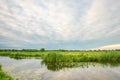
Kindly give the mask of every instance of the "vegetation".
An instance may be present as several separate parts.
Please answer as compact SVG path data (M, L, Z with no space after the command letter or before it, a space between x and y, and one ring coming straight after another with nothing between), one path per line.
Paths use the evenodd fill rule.
M54 71L64 68L70 68L79 66L83 67L87 65L88 68L88 63L92 64L91 63L91 62L94 63L100 63L105 66L106 65L116 66L119 65L118 63L120 63L120 50L98 50L90 51L92 50L86 51L70 50L71 51L65 50L61 50L63 49L57 50L46 50L43 48L39 50L24 50L26 49L20 50L0 50L0 56L8 56L15 59L22 59L26 57L34 57L41 58L43 59L42 63L46 65L49 70L53 70Z
M107 66L111 66L111 67L115 66L119 66L120 64L120 50L96 50L92 51L92 50L87 51L71 50L62 50L64 49L56 50L46 50L43 48L42 48L38 50L33 49L29 49L15 50L14 49L10 50L0 50L0 56L8 56L15 59L22 59L28 57L34 57L41 58L43 59L42 64L44 64L48 67L46 68L53 71L58 71L58 70L66 68L81 67L83 68L91 66L95 66L95 65L100 63L100 65L104 66L102 67ZM13 78L9 76L9 75L2 71L1 66L0 64L0 80L13 80Z
M120 61L120 52L118 51L112 51L108 52L104 51L99 51L97 52L62 52L56 53L58 52L51 53L47 53L49 54L44 55L43 59L45 60L43 61L50 62L54 61L63 62L116 62Z
M79 67L84 68L89 68L90 66L94 66L94 67L99 65L103 67L109 67L107 66L112 67L120 66L120 63L118 62L113 63L115 62L106 62L108 63L104 62L56 62L58 61L54 62L49 62L41 61L43 62L41 63L46 65L48 70L55 71L56 71L66 68L75 68Z
M106 50L99 51L101 50L97 51L67 51L63 50L49 51L45 51L44 48L38 51L28 51L30 50L26 51L20 50L16 51L18 50L14 51L9 50L5 51L0 51L0 55L3 56L9 56L13 58L17 58L28 57L40 57L46 62L57 62L55 61L60 62L120 62L120 51L118 50L104 51Z
M44 52L46 50L43 48L41 48L40 51Z
M2 71L1 66L0 64L0 80L13 80L13 78L4 72Z

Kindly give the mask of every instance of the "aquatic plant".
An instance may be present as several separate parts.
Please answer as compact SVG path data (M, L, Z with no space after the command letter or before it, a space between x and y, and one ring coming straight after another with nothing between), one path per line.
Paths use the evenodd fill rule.
M0 80L13 80L13 78L6 73L2 71L1 66L0 64Z
M0 54L2 56L10 56L10 57L18 59L20 56L20 58L25 57L39 57L43 59L44 61L49 62L57 62L55 61L60 62L120 62L120 51L43 51L45 52L38 51L34 52L26 51L1 51Z

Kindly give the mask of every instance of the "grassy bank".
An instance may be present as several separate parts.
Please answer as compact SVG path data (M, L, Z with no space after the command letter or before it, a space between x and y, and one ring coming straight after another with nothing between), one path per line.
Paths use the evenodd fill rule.
M107 52L103 51L99 51L97 52L64 52L54 53L50 53L46 55L44 55L43 59L45 60L43 61L50 62L54 61L61 62L116 62L120 61L120 52L118 51L113 51Z
M57 62L55 61L60 62L120 62L120 51L115 51L116 50L112 51L43 51L45 52L37 51L36 52L34 51L35 52L29 51L0 51L0 55L3 56L9 56L14 58L27 57L40 57L46 62Z
M0 80L13 80L13 78L4 72L2 71L1 66L0 64Z

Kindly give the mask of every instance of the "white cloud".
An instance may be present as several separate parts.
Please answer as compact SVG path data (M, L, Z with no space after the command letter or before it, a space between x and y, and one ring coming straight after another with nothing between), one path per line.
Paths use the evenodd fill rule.
M5 16L3 17L1 14L1 20L2 20L7 23L6 24L10 26L12 30L20 31L21 33L26 35L33 34L38 34L38 35L54 39L55 40L60 40L58 39L66 40L70 39L71 30L73 29L73 26L71 27L72 24L74 8L70 7L72 6L68 6L63 2L65 1L44 1L45 5L46 3L46 8L40 7L42 6L37 6L29 0L24 0L26 1L16 1L15 4L20 4L16 6L17 5L12 6L12 10L6 3L4 3L5 7L8 6L8 10L7 11L3 9L2 11L1 9L1 13L12 17L16 19L16 20L10 18ZM11 10L12 14L8 11ZM54 34L56 34L57 35L53 37ZM20 7L22 9L17 9ZM40 24L40 22L42 23L44 24ZM21 10L23 11L18 11ZM44 27L45 29L42 28ZM2 7L4 7L3 5Z
M42 43L47 43L51 42L55 43L63 41L65 42L76 41L87 41L95 39L100 39L106 37L108 38L112 36L120 35L119 33L120 29L120 19L119 15L120 13L119 8L120 10L120 4L119 0L113 1L115 0L110 0L108 3L108 0L91 0L89 3L89 0L82 0L78 2L74 0L58 0L60 1L54 0L10 0L12 1L6 0L0 0L0 21L4 22L5 26L2 26L2 24L0 24L0 35L8 37L13 38L33 44Z
M117 34L119 34L120 29L119 25L120 27L120 18L119 16L120 12L119 10L120 6L119 1L110 0L112 1L110 2L109 2L106 0L94 0L90 8L87 12L88 13L84 16L84 20L85 24L83 30L84 34L85 32L85 37L84 35L83 40L89 40L102 38L107 37L113 36Z
M102 46L102 47L97 48L95 49L105 50L109 50L120 49L120 44L113 44L113 45Z

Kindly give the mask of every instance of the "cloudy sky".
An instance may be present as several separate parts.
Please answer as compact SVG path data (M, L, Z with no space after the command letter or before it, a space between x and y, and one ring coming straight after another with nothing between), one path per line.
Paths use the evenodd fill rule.
M19 49L26 48L34 48L38 49L43 47L47 49L91 49L113 45L113 46L117 45L120 49L120 0L0 0L0 48L15 48Z

